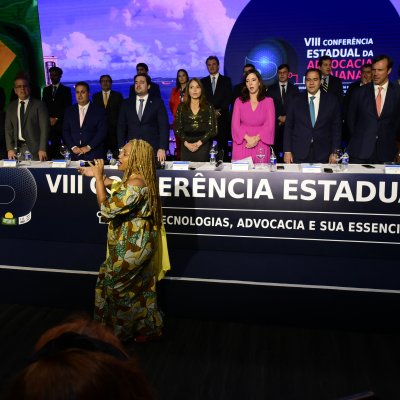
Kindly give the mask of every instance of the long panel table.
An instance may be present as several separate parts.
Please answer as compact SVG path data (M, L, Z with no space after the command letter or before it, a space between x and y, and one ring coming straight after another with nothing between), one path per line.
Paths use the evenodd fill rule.
M206 284L221 288L282 288L322 289L375 293L400 294L400 287L398 254L400 249L399 175L384 174L383 165L368 169L350 164L349 171L328 173L303 173L298 165L285 166L284 170L273 172L267 170L233 171L228 163L219 172L205 164L194 164L192 170L184 171L168 168L157 172L172 265L167 283L191 288L184 296L194 296L193 284ZM105 256L106 226L100 221L95 194L94 179L84 178L73 168L52 168L50 163L34 163L27 168L0 168L0 276L3 283L2 302L36 302L50 304L58 303L90 305L97 270ZM176 305L182 300L168 298L170 291L165 302ZM106 175L120 177L120 171L108 170ZM208 293L198 293L201 298Z

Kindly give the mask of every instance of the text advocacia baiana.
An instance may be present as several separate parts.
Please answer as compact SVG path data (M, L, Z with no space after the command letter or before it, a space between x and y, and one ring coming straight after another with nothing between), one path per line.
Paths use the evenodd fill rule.
M159 189L161 197L205 198L258 199L274 200L281 199L287 201L311 201L318 200L328 202L364 202L378 201L385 203L400 203L399 186L398 182L389 182L381 181L373 182L365 180L352 181L331 179L283 179L283 186L271 185L268 178L257 179L236 177L231 178L227 177L216 178L199 175L191 178L180 176L159 177Z

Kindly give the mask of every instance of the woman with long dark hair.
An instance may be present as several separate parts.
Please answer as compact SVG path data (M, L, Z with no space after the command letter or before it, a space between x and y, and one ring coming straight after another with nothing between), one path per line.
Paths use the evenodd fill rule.
M198 78L192 78L186 86L186 100L178 106L175 122L175 128L176 134L181 138L181 159L187 161L195 161L204 162L208 160L210 147L212 138L216 136L217 132L217 124L215 111L213 106L206 101L203 86Z
M261 76L257 70L250 70L245 75L245 86L242 90L241 96L235 100L232 119L232 131L233 145L232 160L239 160L251 156L256 163L256 155L259 148L263 148L266 156L266 162L269 162L270 154L270 147L274 142L275 120L275 111L273 101L271 98L266 97L266 91Z

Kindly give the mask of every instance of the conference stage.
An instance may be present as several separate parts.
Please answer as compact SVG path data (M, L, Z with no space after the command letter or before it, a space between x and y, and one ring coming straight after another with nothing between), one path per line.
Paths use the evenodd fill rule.
M271 173L266 170L232 171L229 164L220 171L211 170L208 165L199 165L196 170L183 171L168 169L158 171L159 186L168 238L172 269L161 286L163 306L173 312L181 310L190 315L231 314L238 315L250 307L255 316L277 295L281 301L289 292L291 305L313 292L312 305L327 292L332 300L338 293L381 298L385 295L397 300L400 290L398 257L400 225L399 201L400 193L397 175L384 174L383 165L370 169L351 165L348 172L318 173L303 173L297 165L285 166L285 170ZM51 168L51 164L36 163L28 168L0 168L0 210L2 218L0 228L0 274L3 285L0 298L3 303L40 304L90 310L98 267L105 257L107 226L101 222L96 200L94 179L84 178L73 168ZM106 170L108 176L122 177L118 170Z

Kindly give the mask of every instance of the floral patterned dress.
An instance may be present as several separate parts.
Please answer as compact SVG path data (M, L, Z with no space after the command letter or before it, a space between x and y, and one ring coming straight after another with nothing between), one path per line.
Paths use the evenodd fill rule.
M156 288L157 274L154 267L154 254L157 243L157 230L150 212L147 187L140 187L114 181L111 188L111 194L102 204L100 209L103 217L109 221L108 232L107 254L105 262L101 265L95 291L95 308L94 315L96 320L111 328L118 337L123 341L131 339L138 335L153 335L160 332L163 324L161 313L157 306Z

